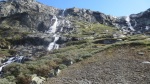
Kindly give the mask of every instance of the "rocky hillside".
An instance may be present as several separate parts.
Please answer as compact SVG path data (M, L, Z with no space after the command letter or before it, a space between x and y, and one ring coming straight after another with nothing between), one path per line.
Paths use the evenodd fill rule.
M58 77L49 79L48 80L46 83L47 84L119 84L117 83L126 84L145 84L150 83L150 75L149 77L150 69L149 62L146 60L150 60L149 51L145 50L145 47L143 46L135 46L128 45L124 46L117 46L114 48L108 49L99 53L98 53L94 56L79 63L73 65L64 70L60 73ZM142 53L144 54L139 54Z
M2 84L6 84L10 83L15 84L28 84L32 82L37 82L37 80L44 81L44 78L50 79L57 76L59 71L66 68L74 63L77 63L86 59L93 59L90 57L96 56L106 50L106 54L108 48L113 48L117 45L121 46L125 45L136 46L142 45L146 50L147 53L149 49L149 42L150 20L150 9L140 13L136 14L132 14L129 16L115 17L110 15L106 15L103 13L97 11L93 11L89 9L70 8L66 9L59 9L42 4L34 0L5 0L0 2L0 55L1 63L0 70L1 80ZM98 59L99 63L103 63L106 59L102 61ZM114 56L114 60L119 58ZM112 61L110 62L114 63L117 61ZM120 49L123 51L125 49ZM114 52L119 52L118 50ZM115 53L117 55L121 54ZM87 65L88 67L92 65ZM117 66L122 66L121 64ZM105 83L110 83L109 81ZM117 82L113 82L114 84ZM148 81L145 82L148 83Z

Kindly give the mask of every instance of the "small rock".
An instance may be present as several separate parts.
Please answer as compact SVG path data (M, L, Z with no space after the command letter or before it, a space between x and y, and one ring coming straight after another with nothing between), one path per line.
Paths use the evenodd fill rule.
M141 63L146 64L150 64L150 62L148 61L144 61Z
M142 52L138 52L139 55L144 55L146 53Z

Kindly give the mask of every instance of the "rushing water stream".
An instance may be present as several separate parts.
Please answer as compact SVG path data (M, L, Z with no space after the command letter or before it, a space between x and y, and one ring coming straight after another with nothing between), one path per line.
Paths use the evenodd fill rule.
M54 35L53 36L54 40L49 44L47 50L50 51L54 49L59 49L59 44L57 44L55 43L59 40L60 36L58 33L59 33L63 31L63 27L60 29L60 32L59 30L57 34L56 31L57 31L58 19L56 16L52 16L54 17L51 19L52 24L53 22L52 27L51 25L48 31L46 32ZM65 10L63 10L62 15L63 18L64 16ZM62 22L63 26L64 25L64 19Z
M127 24L130 29L130 30L135 31L130 22L130 18L131 17L127 16L126 19L125 19Z
M26 58L25 56L14 56L16 57L11 57L5 62L0 66L0 74L2 72L3 68L9 64L13 63L14 62L22 63Z

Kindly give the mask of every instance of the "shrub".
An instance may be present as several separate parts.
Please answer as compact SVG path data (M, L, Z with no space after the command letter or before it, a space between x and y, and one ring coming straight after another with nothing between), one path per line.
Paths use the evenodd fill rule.
M59 67L59 69L64 69L68 67L64 64L60 64Z
M30 84L31 80L31 76L22 74L23 73L20 73L17 78L17 82L15 83L20 84Z
M14 82L10 82L5 78L1 79L0 80L0 84L17 84Z

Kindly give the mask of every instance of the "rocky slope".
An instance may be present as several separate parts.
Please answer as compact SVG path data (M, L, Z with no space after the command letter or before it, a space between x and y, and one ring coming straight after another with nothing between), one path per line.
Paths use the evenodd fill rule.
M150 83L150 75L149 77L150 69L149 62L146 60L150 60L149 51L142 49L145 47L141 46L142 47L136 46L120 46L118 47L106 50L97 54L96 55L77 64L75 64L69 67L61 72L58 77L49 79L46 84L119 84L145 84ZM139 54L139 52L143 52L145 54L141 55ZM137 47L139 51L136 50Z
M3 58L5 57L5 60L2 60L2 65L0 71L4 73L2 76L6 78L5 81L14 82L18 84L28 84L32 79L31 75L36 74L39 76L43 76L47 78L52 77L57 75L55 71L62 69L72 64L72 62L76 63L90 57L95 55L95 54L100 52L108 47L113 47L115 43L122 42L121 45L129 41L135 41L144 40L141 44L145 45L145 39L149 37L141 35L142 34L149 34L150 26L150 9L147 10L138 14L131 14L130 16L116 17L111 16L97 11L92 11L89 9L70 8L66 9L59 9L42 4L34 0L9 0L5 1L0 1L0 50L0 57ZM141 34L139 36L133 34ZM14 62L19 62L20 63L11 63ZM24 64L19 64L24 62ZM3 68L2 66L7 66Z

